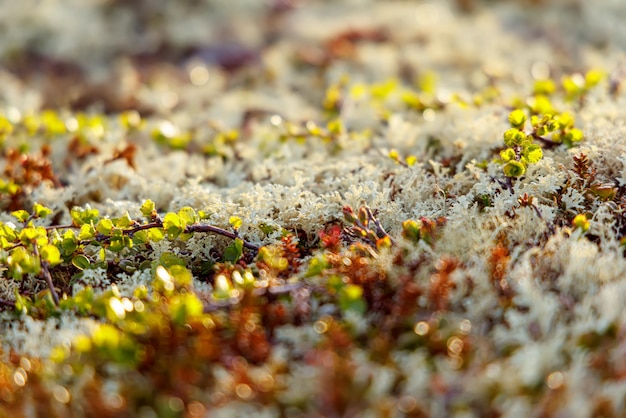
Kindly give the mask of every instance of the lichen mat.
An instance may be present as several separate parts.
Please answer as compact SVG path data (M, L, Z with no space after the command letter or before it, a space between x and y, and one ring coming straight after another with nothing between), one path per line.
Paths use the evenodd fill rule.
M626 6L613 1L324 1L158 2L89 2L62 0L37 3L0 1L0 148L0 417L242 417L467 417L624 416L624 328L626 204L626 108L623 88Z

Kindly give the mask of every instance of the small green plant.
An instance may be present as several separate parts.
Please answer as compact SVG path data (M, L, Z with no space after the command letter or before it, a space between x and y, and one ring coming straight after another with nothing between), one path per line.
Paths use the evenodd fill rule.
M354 239L358 239L363 241L377 249L388 248L395 242L385 230L376 216L375 212L366 207L361 207L357 215L350 206L345 206L343 209L345 223L352 225L343 230L348 236Z
M598 69L591 69L583 75L578 73L568 76L562 78L562 85L565 92L566 101L578 101L579 104L582 105L589 91L600 83L606 76L605 71Z
M543 152L540 146L534 142L534 135L525 133L524 128L527 120L527 116L523 110L518 109L513 111L509 114L508 119L511 128L504 133L504 143L508 147L500 152L500 158L503 165L503 172L508 177L520 177L525 174L529 164L537 163L543 156Z
M131 218L127 213L117 218L102 217L97 209L77 207L71 210L72 225L37 226L34 221L42 220L51 215L53 210L35 202L31 211L18 210L11 213L19 225L0 222L0 262L7 270L7 275L15 280L22 280L24 275L40 276L46 281L53 304L59 306L58 286L53 281L51 269L59 265L71 266L79 271L77 278L84 270L98 268L108 268L109 261L123 270L129 272L147 267L132 260L132 255L139 254L151 242L157 242L164 239L175 240L187 240L195 233L216 233L232 239L232 244L227 247L223 255L224 260L234 263L240 260L243 254L244 248L258 252L260 247L243 240L237 235L242 220L232 216L231 223L236 232L231 232L215 226L200 222L208 217L203 211L197 212L192 207L183 207L177 212L170 212L161 217L156 211L154 202L147 200L141 206L140 211L146 220ZM25 304L20 302L18 310ZM72 281L67 277L66 282Z
M399 164L405 167L410 167L416 164L417 162L417 157L414 155L409 155L403 159L400 155L397 150L393 149L388 153L389 158L390 158L398 164Z
M402 222L402 236L411 243L416 244L421 241L432 246L437 238L439 228L444 225L446 221L445 218L440 218L435 221L424 217L417 220L410 219Z

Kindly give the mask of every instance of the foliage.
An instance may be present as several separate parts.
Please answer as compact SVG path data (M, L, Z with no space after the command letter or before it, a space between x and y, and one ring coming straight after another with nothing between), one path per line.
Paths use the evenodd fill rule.
M524 356L523 344L499 338L520 324L520 315L536 316L520 333L529 347L542 346L546 330L553 331L553 305L562 306L558 320L569 321L582 297L576 283L560 283L561 243L566 242L575 256L584 257L603 235L614 234L626 248L626 193L621 182L606 180L617 170L599 158L580 152L562 164L562 173L539 185L550 170L539 164L553 149L578 147L586 136L575 122L606 75L601 71L535 80L531 96L512 100L500 88L501 76L482 71L489 82L472 92L445 92L439 87L441 74L403 62L397 74L380 80L336 75L358 63L358 42L377 43L390 37L382 30L349 30L327 40L320 54L294 53L301 71L317 73L310 101L316 108L302 119L276 114L274 109L245 108L239 124L198 118L153 109L91 110L45 109L30 113L0 114L0 144L4 175L0 182L0 273L7 292L0 302L5 318L28 331L30 324L60 324L66 320L91 321L93 330L56 347L48 358L36 359L11 351L0 364L0 416L22 416L25 410L40 416L202 416L214 409L245 404L283 416L358 416L369 407L378 416L430 416L435 402L445 414L501 415L502 390L538 404L563 401L551 380L561 371L539 369L550 360L533 363L539 377L531 384L518 382L515 366ZM319 162L331 155L335 164L354 164L389 184L389 205L377 209L340 203L381 196L363 180L331 194L317 193L313 228L309 208L278 204L262 213L236 200L238 216L220 213L221 224L211 224L209 208L191 207L206 196L187 199L183 191L206 181L217 189L234 184L261 186L282 174L278 197L291 198L283 189L301 180L295 163L286 174L275 165L300 153ZM68 179L90 174L84 163L103 165L119 162L127 169L140 171L143 147L207 164L200 169L191 166L171 195L154 191L153 199L128 205L115 216L106 216L97 191L79 190L51 208L34 201L65 189ZM506 183L496 179L473 183L495 162L466 160L464 140L430 135L436 123L456 124L468 109L509 116L496 163L501 165ZM606 329L564 338L585 356L592 350L589 380L603 374L618 381L625 372L603 359L620 352L618 319L609 319ZM273 90L274 75L268 58L267 68L257 74L224 74L227 88L264 84ZM513 192L513 179L522 179L533 165L538 168L520 196L506 196L489 182L496 181ZM476 401L462 387L478 375L488 394ZM266 147L275 150L261 166L247 167ZM469 241L484 254L463 254L456 242ZM286 210L282 223L249 222ZM477 138L490 127L475 124L461 134ZM515 220L538 221L525 236ZM196 237L209 233L220 237L204 247ZM124 281L150 279L130 292ZM557 356L569 367L571 350ZM408 121L415 131L393 130ZM121 195L134 196L136 183ZM469 144L467 155L482 153ZM482 227L481 238L468 237ZM308 398L292 395L297 388ZM538 304L527 303L532 292ZM610 260L617 272L620 260Z
M240 264L226 249L223 262L215 264L212 290L208 294L194 288L192 272L185 266L186 261L171 254L165 254L151 264L152 282L149 288L140 285L131 295L122 295L115 285L101 293L88 286L73 295L63 294L57 306L48 290L33 297L18 294L15 310L19 315L41 318L71 314L96 319L100 323L91 335L78 335L71 344L57 347L51 355L53 362L45 368L13 369L8 372L24 376L9 388L12 408L22 399L37 391L62 400L62 408L82 408L105 415L132 416L148 407L159 416L181 416L182 411L191 408L208 408L216 401L208 394L218 391L228 398L265 403L272 402L287 408L296 406L279 398L284 388L277 380L285 371L276 370L270 383L265 383L253 369L259 366L271 367L271 355L278 347L270 340L277 327L290 323L311 325L321 337L316 362L340 349L350 356L350 346L370 343L352 340L355 331L349 319L354 315L364 318L370 317L381 324L380 332L367 338L379 345L397 334L408 338L404 344L422 346L434 355L443 355L460 366L469 360L470 337L431 313L447 309L449 275L457 262L447 261L450 268L437 266L441 279L429 287L408 278L396 283L378 261L379 253L393 250L399 258L396 264L403 266L401 259L407 248L384 236L373 241L371 226L384 231L373 211L361 207L357 214L348 205L344 209L346 224L344 232L349 240L358 233L363 241L345 246L340 238L341 228L336 226L320 233L321 245L304 269L299 268L303 262L295 237L287 234L276 244L259 248L253 265ZM52 268L60 263L69 263L81 270L92 268L90 245L100 247L106 254L132 251L137 247L122 239L120 251L111 250L115 236L137 242L137 233L160 230L160 239L178 239L197 224L196 212L187 207L160 217L151 201L145 201L140 209L147 221L134 220L127 216L110 219L89 208L75 208L72 212L73 224L61 240L58 229L31 226L33 218L49 216L50 210L38 204L29 212L17 212L13 215L25 225L21 228L8 228L4 235L11 246L8 250L12 256L29 248L41 248L39 263L48 263ZM407 246L423 240L432 246L437 235L433 232L444 222L435 223L424 219L404 222ZM335 316L311 317L312 302L339 307ZM358 387L340 388L333 378L327 390L342 392L346 402L354 397ZM237 385L225 387L217 377L222 368L236 374ZM428 294L432 304L422 309L415 303L420 294ZM106 380L119 381L113 392L104 389ZM330 403L327 408L342 410L341 404ZM80 228L86 237L79 238L72 232ZM234 237L240 253L244 241ZM63 260L53 249L65 249ZM386 356L381 345L375 355ZM230 223L239 227L241 220L234 218ZM415 321L417 312L426 320ZM71 253L67 241L75 244ZM51 376L56 384L47 386ZM20 244L12 243L20 238L25 241ZM323 390L320 399L330 394Z

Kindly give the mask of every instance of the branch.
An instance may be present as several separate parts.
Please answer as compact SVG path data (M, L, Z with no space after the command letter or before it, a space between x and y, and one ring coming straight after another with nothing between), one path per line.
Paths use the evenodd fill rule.
M57 225L47 226L44 228L48 231L54 230L57 229L80 229L80 227L72 224L68 225Z
M218 234L229 238L234 239L240 238L236 233L230 232L221 228L210 225L202 225L197 224L193 225L186 226L185 232L189 233L198 232L210 232ZM257 251L261 248L260 247L244 240L243 241L243 246L246 248Z
M7 300L1 299L0 300L0 305L9 307L14 308L15 308L15 302Z
M192 224L194 225L188 225L185 229L185 233L206 232L215 233L226 237L232 239L240 238L237 234L212 225ZM163 220L158 216L155 221L133 227L129 229L123 230L123 234L126 235L131 236L140 231L155 228L161 228L163 225ZM46 227L47 230L60 229L79 228L74 225L61 225L59 226L52 226ZM258 251L260 247L244 240L243 241L243 246L254 251ZM106 242L110 241L110 237L107 237L101 241Z
M537 133L532 133L532 137L536 140L540 142L544 147L544 148L549 149L557 147L560 143L552 141L553 140L548 139L536 134Z
M50 272L48 268L48 263L41 260L38 249L36 243L33 247L33 252L36 257L40 259L42 271L42 274L50 290L54 301L56 306L59 307L59 298L54 286Z
M378 235L383 237L389 237L389 238L393 245L395 245L395 241L386 231L380 222L380 221L370 209L369 207L365 207L368 215L369 220L376 226Z
M132 228L128 230L124 230L123 232L125 235L129 235L131 236L137 232L144 230L155 228L160 228L163 226L162 221L161 219L157 219L159 220L153 222L137 226Z

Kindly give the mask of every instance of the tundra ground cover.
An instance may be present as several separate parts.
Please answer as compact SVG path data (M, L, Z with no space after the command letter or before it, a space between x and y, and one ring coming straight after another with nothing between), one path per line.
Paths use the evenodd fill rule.
M38 6L2 1L0 56L0 145L2 149L0 189L0 295L1 313L0 414L8 416L401 416L623 416L626 405L624 329L626 203L624 61L626 6L614 1L268 2L83 2L39 2Z

